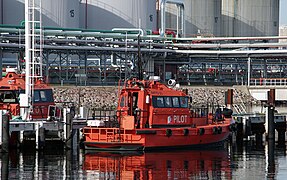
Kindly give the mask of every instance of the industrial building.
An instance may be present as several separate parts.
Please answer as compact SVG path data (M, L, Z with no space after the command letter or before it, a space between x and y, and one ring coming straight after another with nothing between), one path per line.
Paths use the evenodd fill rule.
M286 56L284 37L279 39L279 0L160 0L50 0L41 2L41 13L40 17L44 40L43 53L45 75L51 83L74 83L81 80L93 84L112 84L118 80L132 76L138 67L138 59L142 59L144 71L148 75L160 75L164 81L173 78L184 84L249 84L252 78L284 78L286 73L284 60ZM0 50L3 67L9 66L21 66L18 60L23 59L24 43L24 6L25 0L0 0L0 26L1 37Z

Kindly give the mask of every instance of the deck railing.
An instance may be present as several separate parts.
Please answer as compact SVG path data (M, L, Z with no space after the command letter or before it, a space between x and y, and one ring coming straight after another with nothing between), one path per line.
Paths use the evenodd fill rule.
M140 141L140 138L133 136L129 130L122 129L116 128L92 128L92 127L84 130L84 134L88 135L89 138L94 141L103 142L114 142L129 143L136 142Z
M255 78L250 80L250 86L262 87L267 86L277 86L281 87L283 86L287 86L287 78Z

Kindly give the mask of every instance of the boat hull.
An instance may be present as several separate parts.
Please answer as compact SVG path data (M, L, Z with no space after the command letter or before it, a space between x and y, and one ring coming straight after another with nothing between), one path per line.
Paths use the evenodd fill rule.
M200 128L185 128L163 129L145 129L123 132L119 135L117 134L113 134L114 139L112 140L106 139L100 135L105 134L105 129L98 131L95 129L92 134L88 135L86 133L86 139L84 143L86 149L91 150L91 149L105 151L145 151L161 149L168 149L191 148L195 149L202 148L207 148L219 146L222 146L224 141L227 139L230 134L230 132L227 126L223 126L221 132L214 132L214 127L205 127L205 132L200 134Z

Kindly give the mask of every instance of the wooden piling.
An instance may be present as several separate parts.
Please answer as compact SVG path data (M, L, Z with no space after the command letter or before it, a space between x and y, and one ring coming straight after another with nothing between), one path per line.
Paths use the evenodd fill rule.
M66 120L65 125L66 123L65 130L65 138L66 136L65 142L65 146L67 149L71 149L72 147L73 142L72 137L72 118L70 113L68 111L66 115Z
M274 175L276 171L275 170L275 157L274 153L275 147L275 141L272 139L271 138L268 142L268 153L267 160L268 158L267 165L268 163L267 170L267 174L268 172L267 179L274 179Z
M42 127L40 127L39 130L39 149L44 149L45 145L45 129Z
M228 89L225 93L225 104L227 108L231 109L233 102L233 89Z
M9 116L5 114L6 115L2 115L2 111L0 114L1 118L0 122L2 126L1 130L2 132L2 137L1 152L8 153L9 151L9 141L10 137L9 130Z
M269 89L271 90L267 92L268 98L268 126L267 139L270 140L270 139L275 140L275 132L274 119L274 115L275 99L275 89Z
M1 179L6 180L8 180L9 176L9 154L7 153L2 153L1 156Z

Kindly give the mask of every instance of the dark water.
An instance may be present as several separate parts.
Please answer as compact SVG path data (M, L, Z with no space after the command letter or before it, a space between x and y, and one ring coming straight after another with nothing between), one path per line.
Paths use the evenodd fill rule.
M156 152L133 154L135 153L122 154L96 153L84 152L82 149L77 152L65 151L55 147L50 150L42 152L38 152L27 149L24 151L13 151L8 154L1 154L1 178L4 179L95 179L147 179L151 180L168 179L242 179L246 180L253 179L287 179L287 170L286 147L279 147L275 144L266 144L258 147L251 142L238 146L230 145L222 149L213 150L191 151L193 150L175 151Z

